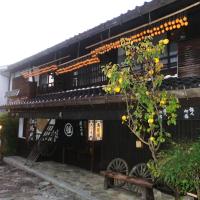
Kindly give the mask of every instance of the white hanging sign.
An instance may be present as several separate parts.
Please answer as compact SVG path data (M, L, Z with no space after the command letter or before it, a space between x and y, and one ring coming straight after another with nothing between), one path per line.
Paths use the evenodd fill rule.
M89 120L88 123L88 140L91 141L98 141L102 140L103 134L103 120Z
M89 120L88 123L88 140L91 141L93 140L94 134L94 120Z

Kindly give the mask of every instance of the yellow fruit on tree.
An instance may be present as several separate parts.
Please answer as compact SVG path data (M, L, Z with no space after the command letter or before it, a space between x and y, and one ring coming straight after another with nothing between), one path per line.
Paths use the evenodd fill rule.
M111 91L111 87L107 87L106 89L109 93Z
M163 44L167 45L169 43L169 39L164 39L163 42Z
M154 73L154 71L152 69L147 73L152 76Z
M124 114L122 117L122 121L126 121L127 119L127 118Z
M159 58L154 58L154 62L157 63L159 63L160 59L159 61Z
M146 90L146 95L149 96L149 92L147 91Z
M160 104L162 106L166 104L166 100L165 99L161 99Z
M153 124L154 120L153 118L149 118L148 121L149 124Z
M115 87L114 90L116 93L119 93L121 89L120 87Z
M122 78L119 78L119 82L120 84L124 81L123 80Z
M107 74L108 79L109 77L110 79L112 75L109 71Z
M152 135L150 138L150 141L155 141L155 139Z

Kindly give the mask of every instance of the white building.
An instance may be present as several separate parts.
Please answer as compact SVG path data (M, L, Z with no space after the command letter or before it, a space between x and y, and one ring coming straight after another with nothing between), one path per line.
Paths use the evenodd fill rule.
M5 69L0 69L0 105L6 104L7 100L7 97L5 97L5 93L9 90L9 76L8 72L5 72Z

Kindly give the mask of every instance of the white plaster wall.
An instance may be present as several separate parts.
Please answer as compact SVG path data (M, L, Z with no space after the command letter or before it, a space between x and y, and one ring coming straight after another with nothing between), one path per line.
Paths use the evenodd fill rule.
M24 119L25 118L19 118L19 122L18 135L19 138L24 138L23 135Z
M12 91L12 84L13 86L12 82L14 77L14 74L11 74L10 79L10 86L9 91Z
M7 97L6 99L5 94L9 89L9 78L5 76L0 74L0 105L8 103L7 102Z

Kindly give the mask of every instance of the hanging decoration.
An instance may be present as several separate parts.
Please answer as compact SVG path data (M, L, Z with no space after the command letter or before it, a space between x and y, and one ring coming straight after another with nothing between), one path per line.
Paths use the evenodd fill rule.
M151 36L152 37L160 35L165 33L166 32L171 31L176 29L180 29L181 27L188 26L188 20L186 16L184 16L179 18L178 18L167 21L160 24L156 26L154 26L148 29L146 29L135 34L129 37L125 38L128 41L135 43L142 41L145 37ZM120 39L116 41L106 44L95 49L90 52L92 57L96 57L99 54L105 54L105 53L110 51L113 49L121 48L120 47Z
M58 69L57 65L53 65L49 66L33 70L34 71L28 71L21 73L24 78L30 78L28 77L38 76L49 72L56 71Z
M59 69L57 65L53 65L33 70L32 72L29 71L21 73L23 74L21 75L25 78L36 76L50 72L55 71L55 74L58 75L75 71L86 66L98 63L100 62L100 59L96 56L104 54L114 49L117 49L121 47L121 43L119 38L117 41L111 42L103 45L91 51L90 54L91 57L73 64L63 67ZM136 33L135 34L125 38L125 41L127 41L127 43L136 43L141 41L145 39L145 37L151 36L152 37L158 36L170 31L177 29L180 29L181 27L185 27L189 25L188 19L185 15L181 17L173 18L173 19L163 22L154 26L152 26L147 29L143 29L143 30Z
M100 59L97 57L92 57L94 58L90 58L76 63L62 68L57 70L56 73L56 75L58 75L69 72L77 70L88 65L90 65L95 64L100 62Z

